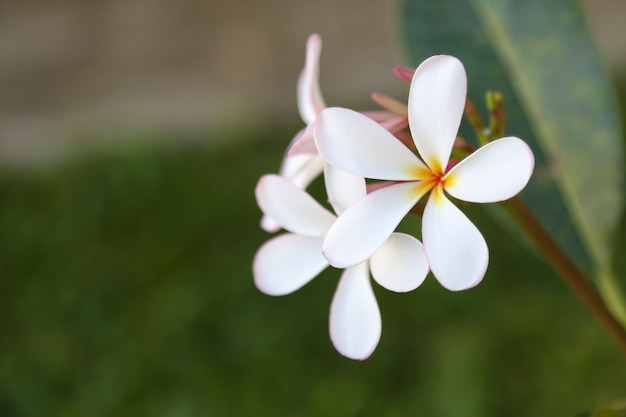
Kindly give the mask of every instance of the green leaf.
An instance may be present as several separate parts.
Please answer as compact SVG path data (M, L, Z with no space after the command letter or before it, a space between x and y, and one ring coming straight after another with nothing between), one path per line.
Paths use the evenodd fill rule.
M463 61L467 69L469 97L478 105L487 90L499 90L505 95L507 116L507 134L524 138L534 150L537 163L534 176L521 197L574 261L584 269L593 271L606 300L613 297L615 309L621 303L610 265L611 247L621 212L623 168L622 133L613 89L598 58L581 13L573 0L445 0L434 2L427 0L404 0L402 13L407 50L414 66L430 55L443 53L455 55ZM464 137L473 136L462 130Z

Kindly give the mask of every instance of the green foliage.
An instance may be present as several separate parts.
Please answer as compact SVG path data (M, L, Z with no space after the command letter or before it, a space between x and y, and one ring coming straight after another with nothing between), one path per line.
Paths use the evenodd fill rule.
M251 261L255 250L269 237L258 228L259 214L252 191L260 174L275 171L291 130L270 132L277 141L236 142L221 148L157 149L141 148L74 160L34 173L2 171L0 179L0 415L10 417L53 416L177 416L377 416L438 415L471 417L573 415L622 396L626 380L625 364L607 336L539 261L531 259L479 210L469 211L490 244L492 261L484 283L470 291L455 294L442 289L431 276L421 288L409 294L394 294L375 287L383 315L383 338L375 354L365 362L352 362L335 352L328 338L327 320L330 302L339 273L331 269L295 294L274 298L259 293L252 284Z
M614 91L601 65L586 29L584 20L574 0L526 1L502 0L447 0L435 2L428 0L405 0L403 10L407 48L415 64L431 54L446 53L456 55L466 64L469 80L469 95L477 104L486 90L500 90L505 94L508 123L507 134L522 137L530 143L537 158L536 174L522 196L532 210L568 253L579 265L593 272L605 297L626 322L626 311L622 310L619 292L612 270L611 256L623 198L622 185L624 172L622 138Z

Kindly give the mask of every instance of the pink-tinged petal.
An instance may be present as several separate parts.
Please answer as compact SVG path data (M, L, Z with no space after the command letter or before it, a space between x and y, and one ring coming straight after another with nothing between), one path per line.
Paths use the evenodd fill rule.
M321 37L317 34L311 34L307 41L305 65L299 77L297 88L298 108L303 121L307 124L313 123L317 115L326 106L322 97L319 86L319 64L322 42Z
M309 124L297 134L289 145L286 152L286 157L294 156L300 154L318 154L315 144L313 136L314 124Z
M269 216L263 214L260 224L261 229L269 233L274 233L278 232L281 228L280 224L275 220Z
M328 108L321 112L317 120L314 135L318 150L322 156L332 164L341 169L366 178L386 180L409 180L418 179L426 168L419 158L382 126L369 118L355 111L343 108Z
M303 236L289 233L285 233L268 241L259 248L253 261L253 274L255 284L260 291L270 295L285 295L297 290L309 282L329 265L321 253L322 239Z
M347 208L366 195L367 192L365 179L337 168L327 163L324 168L324 179L329 201L337 214L344 212Z
M340 215L330 228L324 242L323 249L324 255L334 267L343 268L358 264L371 257L374 253L392 233L403 218L417 202L428 190L420 182L402 182L379 189L364 197L357 202Z
M293 183L298 187L304 189L323 172L324 160L319 154L298 154L291 156L287 156L283 161L279 174Z
M442 285L449 290L456 291L467 289L477 285L482 279L486 271L489 255L486 243L481 233L465 215L439 191L434 190L425 208L422 223L422 234L424 247L429 265L433 274Z
M520 139L513 137L508 137L491 142L474 152L450 170L445 179L445 190L451 195L464 201L484 203L501 201L511 198L522 190L527 184L532 174L534 166L534 156L528 145Z
M337 351L346 357L357 360L363 360L369 357L375 349L380 339L382 328L382 322L379 308L372 289L368 272L367 263L363 263L347 269L343 272L331 305L329 322L330 338Z
M369 183L366 185L367 193L369 194L379 189L387 187L391 185L397 184L403 182L393 181L378 181L376 182Z
M307 193L279 175L269 174L260 178L255 191L257 202L263 212L274 219L284 228L293 233L314 237L323 237L330 226L334 221L336 217L322 206Z
M423 247L420 241L414 237L403 233L393 233L374 254L370 259L370 269L373 277L379 285L391 291L398 292L407 292L413 290L423 283L429 271L429 267Z
M438 55L427 59L416 69L409 92L409 125L416 146L422 158L433 171L440 173L447 165L455 138L457 134L465 106L467 83L466 74L462 63L456 58L444 55Z

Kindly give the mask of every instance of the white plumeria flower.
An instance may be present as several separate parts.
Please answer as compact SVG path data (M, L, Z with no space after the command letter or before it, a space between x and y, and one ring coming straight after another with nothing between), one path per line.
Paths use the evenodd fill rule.
M313 127L318 114L326 107L319 85L319 65L322 43L321 37L317 34L311 34L307 40L306 49L305 65L300 74L297 85L297 102L300 115L306 127L295 135L290 144L281 164L279 174L293 183L299 188L306 189L310 183L323 172L324 160L318 153L313 140ZM261 220L261 228L268 232L276 232L281 228L278 222L266 214Z
M297 89L297 100L299 113L306 126L294 137L282 162L279 174L291 181L300 188L304 189L323 172L324 160L317 152L313 139L313 125L318 115L326 106L319 87L319 62L322 44L321 37L317 34L311 34L307 41L305 63L298 80ZM261 228L269 232L275 232L280 230L280 226L276 220L265 214L261 221Z
M449 159L463 113L466 99L466 74L461 62L452 56L434 56L423 62L416 71L411 83L408 106L410 131L422 161L383 127L358 113L348 109L332 108L325 110L318 116L315 137L319 152L332 164L343 170L368 178L397 182L372 192L342 213L330 229L323 244L323 251L331 265L342 268L357 264L371 256L395 229L402 219L423 196L431 191L422 218L422 238L427 258L433 274L443 286L451 290L463 290L474 286L482 280L488 264L488 249L482 234L473 224L446 196L443 191L460 200L482 203L502 201L511 198L523 189L529 180L534 166L534 158L531 150L522 140L514 137L506 137L487 144L450 168Z
M289 145L278 174L293 182L298 187L304 189L323 172L324 160L319 154L315 145L313 136L314 124L319 114L326 106L320 89L319 82L320 57L322 45L322 38L317 34L313 34L307 39L305 64L300 74L297 85L297 102L300 115L306 127L297 133ZM390 111L374 111L365 113L371 118L384 124L391 129L401 129L406 127L406 117L399 113L394 113ZM261 221L261 228L268 232L275 232L280 230L280 225L268 215L264 215Z
M323 239L336 217L308 194L283 177L271 174L261 177L256 189L257 201L263 212L275 219L288 232L271 239L258 249L253 262L254 283L259 290L270 295L285 295L297 290L310 281L329 265L322 253ZM388 237L369 259L348 268L343 272L331 304L329 323L330 338L336 349L347 358L362 360L370 356L378 344L381 334L381 316L370 281L370 272L375 280L386 289L397 292L406 292L417 288L424 280L428 272L428 267L421 243L415 238L406 234L394 233ZM366 194L365 180L327 165L324 172L330 203L338 213Z

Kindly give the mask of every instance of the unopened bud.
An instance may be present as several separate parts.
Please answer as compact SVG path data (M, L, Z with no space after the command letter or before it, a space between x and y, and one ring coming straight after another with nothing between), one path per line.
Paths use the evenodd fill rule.
M488 135L488 131L486 131L482 118L478 110L471 100L467 97L464 112L465 110L465 115L472 126L475 132L478 142L481 146L485 144L489 141Z
M374 102L380 106L396 114L401 115L408 115L408 109L407 105L400 102L393 98L382 93L372 93L371 97Z
M506 129L506 120L504 106L504 101L502 93L497 91L487 91L486 96L486 102L489 113L489 120L491 137L490 140L503 137Z
M394 74L399 78L404 81L411 82L414 74L415 73L415 69L408 67L402 66L398 66L394 68Z

